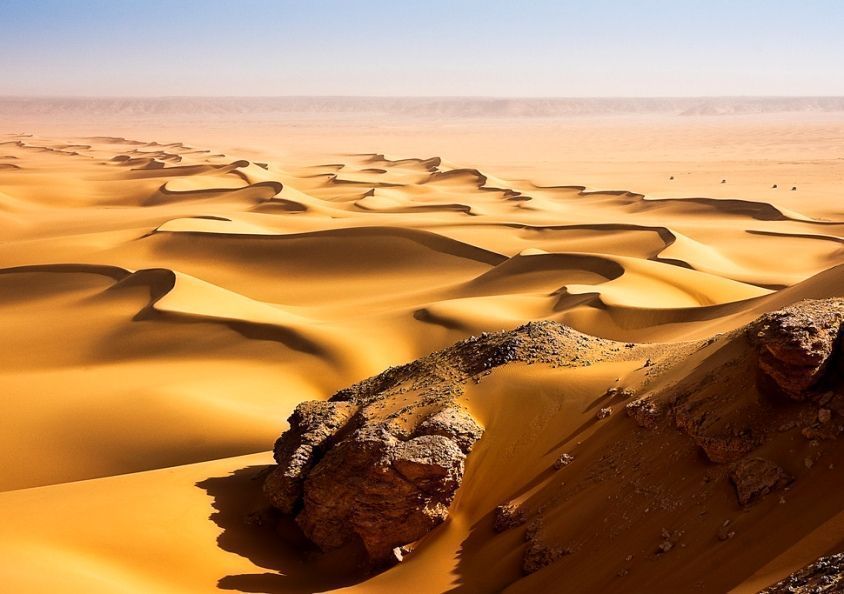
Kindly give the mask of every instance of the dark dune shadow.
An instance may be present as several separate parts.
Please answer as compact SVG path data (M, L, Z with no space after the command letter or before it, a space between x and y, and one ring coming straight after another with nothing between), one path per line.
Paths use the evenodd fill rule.
M262 479L267 466L250 466L238 470L228 475L209 478L195 484L213 498L214 513L209 518L223 530L218 539L218 547L246 558L256 565L269 571L261 573L222 576L217 585L220 589L244 592L274 594L279 593L292 594L315 593L360 583L372 575L363 569L362 559L357 551L345 549L325 554L318 552L305 538L292 521L268 507L261 492Z

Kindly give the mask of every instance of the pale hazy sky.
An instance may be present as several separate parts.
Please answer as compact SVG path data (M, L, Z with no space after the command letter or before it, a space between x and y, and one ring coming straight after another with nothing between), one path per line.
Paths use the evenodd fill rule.
M264 95L661 96L734 95L844 95L844 0L526 0L505 2L497 0L295 0L156 0L134 1L110 0L0 0L0 95Z

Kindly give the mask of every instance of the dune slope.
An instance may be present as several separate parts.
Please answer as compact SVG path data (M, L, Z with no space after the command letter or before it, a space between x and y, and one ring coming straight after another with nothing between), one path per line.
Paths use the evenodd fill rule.
M718 411L732 430L759 395L751 376L741 328L760 316L799 301L844 296L844 218L826 196L784 200L650 195L634 191L551 185L508 177L438 156L359 153L260 162L204 147L113 137L55 137L8 134L0 137L0 391L4 396L0 488L0 584L22 592L173 592L232 590L249 592L380 591L550 591L563 580L579 591L724 591L753 592L824 555L841 551L842 511L837 500L819 498L817 485L840 489L841 448L785 430L770 451L797 481L791 490L742 512L721 463L702 458L692 432L670 427L648 433L622 414L624 389L661 399L709 383L705 396L726 395ZM269 522L260 484L273 459L269 452L295 406L304 401L323 401L346 386L482 333L510 330L529 322L563 325L589 345L573 365L554 358L513 362L479 374L453 397L485 430L469 456L447 520L419 541L403 563L378 574L365 573L344 553L316 554L292 522ZM572 550L555 563L524 577L524 529L493 532L494 508L507 502L543 516L544 545ZM415 387L394 403L397 410L416 402ZM553 463L565 452L576 462L554 472ZM595 415L609 405L614 413L599 421Z

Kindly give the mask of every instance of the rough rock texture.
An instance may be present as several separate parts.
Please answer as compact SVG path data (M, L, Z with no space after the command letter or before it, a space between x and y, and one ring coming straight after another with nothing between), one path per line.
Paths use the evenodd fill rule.
M631 402L626 405L625 409L628 415L641 427L649 429L654 429L657 425L662 413L658 405L647 397L642 397Z
M613 411L613 407L604 407L600 408L595 417L600 420L604 419L612 415Z
M695 442L711 462L727 464L742 460L780 434L796 430L807 440L832 440L844 432L844 426L837 416L839 407L844 407L844 350L841 337L841 326L844 319L844 299L803 300L782 310L766 314L739 330L704 341L697 348L712 351L704 363L677 382L628 404L627 413L640 425L653 428L652 407L665 410L675 426Z
M499 506L495 509L493 521L493 529L497 532L503 532L509 529L523 525L527 522L527 516L524 511L514 504L504 504Z
M735 487L740 505L749 505L774 490L788 485L793 479L780 467L767 459L756 457L750 457L738 462L731 467L729 476Z
M523 558L522 570L525 575L531 574L557 561L564 556L572 552L560 546L549 546L540 540L536 539L529 543L525 550Z
M709 460L716 463L729 463L739 459L757 447L760 442L759 438L749 434L738 434L740 435L720 436L711 437L703 435L694 435L693 438L697 444L703 451Z
M796 400L806 399L808 390L818 384L833 359L832 355L839 347L842 321L844 317L844 299L832 299L823 301L804 301L782 310L764 315L748 327L748 334L757 349L760 371L774 382L783 393Z
M758 594L836 594L844 592L844 553L840 553L820 558L813 563L797 571L778 583L763 590Z
M555 470L559 470L564 467L569 465L575 460L574 456L568 453L562 453L554 462L553 467Z
M276 466L265 479L264 492L271 503L285 514L292 514L306 536L324 550L360 542L374 565L395 561L394 549L418 540L448 516L449 507L462 480L466 457L483 432L470 414L456 403L466 382L509 362L544 363L560 366L578 366L587 361L634 359L639 356L636 348L622 348L620 343L589 337L555 322L530 323L512 331L489 333L473 337L404 366L395 367L335 394L329 401L300 403L289 420L290 427L277 441L275 451ZM509 521L519 520L516 513Z
M265 482L265 492L274 506L285 513L292 513L297 503L301 499L305 477L337 432L352 418L358 407L352 403L344 402L307 401L298 405L288 420L290 428L276 443L274 449L274 458L278 464L268 476Z
M303 508L296 520L306 536L324 549L340 547L356 536L362 542L370 558L377 562L388 560L394 548L417 540L446 518L449 506L462 478L465 455L452 439L437 435L424 435L405 441L399 440L382 429L366 429L358 431L329 451L306 479Z
M636 392L648 394L626 404L625 411L638 425L654 430L636 439L657 442L674 427L686 435L716 464L736 463L713 471L714 481L730 475L740 504L746 506L792 480L780 466L752 453L774 439L832 440L844 431L844 383L839 372L841 323L844 318L844 299L804 302L762 317L746 327L708 340L685 343L638 345L590 337L555 322L530 323L509 332L484 333L405 365L395 367L336 393L329 401L302 403L290 417L290 427L275 445L276 465L265 480L264 491L274 506L295 518L305 535L323 550L357 544L376 566L396 560L394 550L417 541L445 519L463 478L466 461L483 430L459 403L466 383L479 380L498 366L514 363L577 367L613 361L650 361L646 368L637 368L634 391L609 388L595 416L605 418ZM558 559L566 551L546 544L540 536L541 518L527 517L524 571L532 572ZM505 506L495 511L495 529L525 524L522 511ZM587 456L578 472L593 480L620 472L621 465L606 464L590 469ZM791 460L782 460L799 477L804 472ZM554 465L559 469L572 460L563 455ZM806 469L821 458L819 453L807 458ZM724 528L727 540L736 533ZM622 431L623 422L609 424ZM771 397L785 392L790 399ZM680 375L673 371L688 363ZM667 498L659 504L670 508Z

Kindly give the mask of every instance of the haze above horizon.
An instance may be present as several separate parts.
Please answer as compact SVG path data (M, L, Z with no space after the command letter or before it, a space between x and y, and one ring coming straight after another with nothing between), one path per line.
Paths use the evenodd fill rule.
M468 0L405 4L381 0L354 3L331 0L312 2L246 0L238 3L152 0L141 4L92 0L70 3L53 0L2 0L0 51L4 57L0 95L107 97L248 97L303 96L530 98L789 96L844 96L844 77L834 75L844 52L844 4L831 0L748 0L744 2L681 0L675 2L602 0L587 3L543 0L520 6L513 2Z

